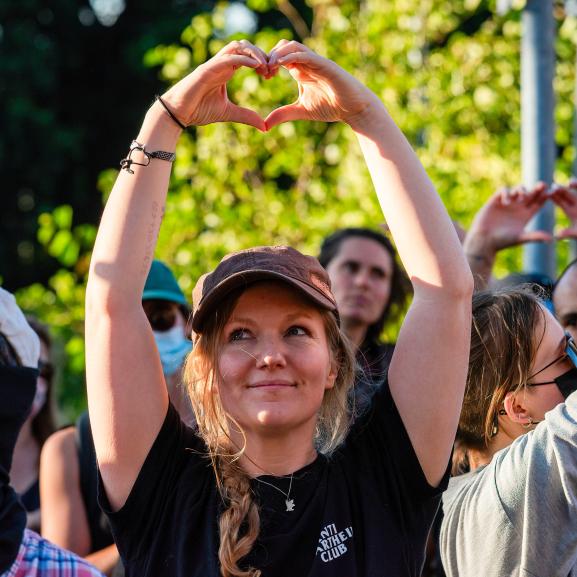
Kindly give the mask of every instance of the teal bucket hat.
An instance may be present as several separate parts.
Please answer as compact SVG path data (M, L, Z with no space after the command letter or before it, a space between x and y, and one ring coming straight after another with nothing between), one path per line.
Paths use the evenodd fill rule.
M142 298L143 301L156 299L169 301L188 306L186 298L179 286L174 275L167 265L160 261L155 259L152 263L144 288Z

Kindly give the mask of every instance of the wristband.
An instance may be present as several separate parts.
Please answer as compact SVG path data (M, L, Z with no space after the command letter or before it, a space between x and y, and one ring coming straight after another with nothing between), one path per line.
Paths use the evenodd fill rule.
M134 171L130 168L132 164L142 166L149 166L151 159L157 159L172 162L175 160L176 156L174 152L158 151L147 151L144 144L140 144L135 140L133 140L130 146L129 152L126 158L122 159L120 162L121 170L125 170L133 175ZM132 158L132 154L134 151L138 151L142 152L146 161L142 163L134 161Z

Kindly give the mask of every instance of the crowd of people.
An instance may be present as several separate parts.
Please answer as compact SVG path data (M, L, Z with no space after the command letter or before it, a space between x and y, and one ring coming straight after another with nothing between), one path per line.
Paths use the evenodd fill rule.
M107 201L93 251L86 294L86 374L89 410L71 427L56 431L52 400L54 371L49 332L34 319L26 320L9 293L0 288L0 387L5 400L0 409L0 575L8 577L113 575L206 577L377 576L451 577L520 575L577 576L576 504L577 401L577 262L571 262L556 281L519 276L497 282L491 274L498 251L527 242L554 242L550 233L526 230L528 222L546 202L555 202L571 223L557 238L577 238L577 184L499 190L479 212L462 240L420 162L377 96L342 68L299 43L282 41L268 54L245 40L231 43L167 91L148 110ZM346 123L357 135L388 229L345 228L326 237L316 259L287 246L253 247L228 255L195 284L191 308L169 267L153 258L177 140L185 126L238 121L264 131L294 119ZM227 100L226 84L239 67L248 67L267 79L284 66L299 84L299 99L264 118ZM400 324L396 343L381 340L385 327Z

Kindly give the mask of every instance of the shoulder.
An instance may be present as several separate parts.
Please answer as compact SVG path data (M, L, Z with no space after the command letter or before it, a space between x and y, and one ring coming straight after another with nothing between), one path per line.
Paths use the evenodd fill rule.
M75 427L68 427L54 433L48 438L44 444L41 455L41 468L53 470L61 469L70 474L77 476L78 472L78 461L76 441L76 431Z

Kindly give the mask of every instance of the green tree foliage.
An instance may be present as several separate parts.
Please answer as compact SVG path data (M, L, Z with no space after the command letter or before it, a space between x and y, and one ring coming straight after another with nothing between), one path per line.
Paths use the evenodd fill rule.
M305 7L283 0L248 0L248 6L259 14L261 21L286 22L286 27L263 26L249 39L268 51L281 38L296 38L335 61L367 83L382 99L417 151L453 218L466 227L479 207L497 187L520 183L520 44L522 3L517 3L513 12L499 17L493 1L479 0L308 0ZM297 122L280 126L265 135L243 125L219 124L190 130L180 139L157 255L172 265L184 290L189 294L198 276L215 265L226 252L258 244L287 243L315 255L323 236L342 226L378 226L384 221L353 132L345 125ZM39 240L66 266L45 287L31 286L20 294L22 304L49 315L49 322L61 322L70 335L78 335L82 320L81 301L93 229L71 226L68 209L40 217ZM145 64L158 69L165 82L170 85L219 50L230 38L225 36L225 2L195 16L175 44L160 44L146 53ZM575 151L571 143L572 131L576 22L558 10L558 60L556 84L559 157L556 178L566 182ZM286 71L266 82L249 70L239 70L228 87L232 99L265 115L274 107L291 102L296 97L296 85ZM521 268L518 249L499 257L497 275ZM82 341L73 341L70 372L81 368ZM115 168L102 174L99 184L104 197L114 181ZM71 272L68 265L78 253L81 265Z

